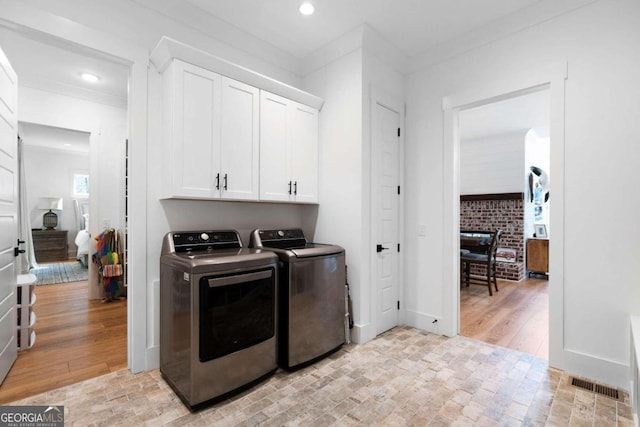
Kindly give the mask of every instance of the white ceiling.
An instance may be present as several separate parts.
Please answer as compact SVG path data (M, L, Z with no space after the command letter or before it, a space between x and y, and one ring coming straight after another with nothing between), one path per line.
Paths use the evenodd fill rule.
M26 146L35 147L79 153L89 154L90 138L89 133L30 123L20 122L19 127L19 133Z
M436 45L483 26L541 1L537 0L330 0L310 0L315 6L315 13L310 16L302 16L297 9L303 0L185 0L205 11L299 58L303 58L364 23L368 24L407 56L415 56Z
M394 45L408 57L429 51L435 46L447 46L449 41L483 28L498 27L507 20L515 20L520 16L530 16L535 9L554 9L554 14L567 10L573 2L565 0L313 0L317 12L306 18L297 11L302 0L131 0L147 9L145 13L153 13L152 9L165 14L169 10L184 9L183 13L177 13L171 18L190 26L189 18L202 9L202 14L197 16L199 23L210 22L214 25L222 25L221 20L238 30L235 34L247 34L233 41L247 46L260 40L268 43L283 52L301 60L342 35L365 23ZM17 72L22 85L62 93L126 108L128 71L126 67L95 55L73 53L64 47L46 44L0 26L0 43ZM526 119L507 118L505 109L491 115L502 119L490 121L514 128ZM89 71L101 76L101 82L93 85L80 80L79 73ZM476 133L482 133L484 124L478 124ZM207 32L206 28L191 26L198 31Z
M124 108L127 104L128 67L94 56L76 53L64 48L43 43L29 38L10 29L0 26L0 44L17 74L20 85L71 95L79 98L101 102L106 104ZM100 77L100 81L96 83L89 83L82 80L80 74L84 72L88 72Z
M528 131L533 128L539 136L548 136L550 115L550 106L549 89L532 93L462 111L459 118L460 140L465 141L489 137L489 136Z

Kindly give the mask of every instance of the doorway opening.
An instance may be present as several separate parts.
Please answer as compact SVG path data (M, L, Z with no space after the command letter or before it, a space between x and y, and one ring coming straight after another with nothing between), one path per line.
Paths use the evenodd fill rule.
M59 228L68 232L68 257L83 256L76 263L85 263L89 269L88 280L35 287L36 301L32 310L38 315L34 327L37 337L32 347L21 352L0 389L0 402L5 403L127 367L127 300L101 304L101 281L91 255L96 252L95 238L107 227L125 232L125 159L127 131L129 66L89 48L72 45L49 35L32 32L19 26L9 28L0 26L0 45L18 75L19 120L26 140L33 143L35 134L58 134L61 145L67 144L64 154L57 153L49 147L44 155L38 154L33 178L48 191L53 191L53 180L61 181L60 187L55 190L63 200ZM76 240L80 227L84 227L90 237L86 253L78 254ZM87 139L83 155L68 152L75 143L73 135L81 135ZM86 72L99 76L98 82L92 84L81 80L81 74ZM58 166L43 175L44 167L38 169L37 162L45 166ZM86 163L68 163L75 157L83 157ZM31 217L40 220L43 211L35 211ZM32 211L37 206L30 206L27 210ZM79 205L76 216L75 201ZM34 228L42 225L34 221Z
M549 327L548 261L550 160L549 117L550 107L549 88L462 110L459 117L460 153L460 231L461 269L459 301L460 334L480 341L529 353L542 358L548 359ZM490 233L495 233L496 243L489 240ZM467 237L472 230L478 238ZM542 243L546 244L546 251L542 251ZM470 261L477 258L484 263Z

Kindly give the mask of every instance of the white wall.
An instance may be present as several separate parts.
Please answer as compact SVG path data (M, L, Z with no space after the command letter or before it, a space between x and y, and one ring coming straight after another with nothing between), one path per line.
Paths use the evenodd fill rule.
M90 202L90 233L97 236L105 226L124 230L124 171L125 143L127 132L127 114L126 110L26 87L20 86L18 92L19 121L86 132L90 134L90 147L89 162L91 195ZM100 296L96 284L97 277L93 270L94 266L90 262L90 296L96 298Z
M346 249L346 263L348 267L348 279L354 304L354 320L359 325L366 323L368 318L367 308L362 302L367 291L363 287L361 277L363 273L362 232L360 225L362 214L362 117L362 49L357 49L307 76L304 82L304 89L322 98L325 102L319 116L319 205L313 240L340 245Z
M640 197L635 181L640 146L635 142L640 131L640 92L636 70L640 69L640 51L636 48L640 35L640 3L630 0L601 1L461 55L410 76L406 79L407 107L407 207L408 229L419 223L431 224L424 239L408 231L406 237L410 259L407 263L407 302L419 310L439 316L445 311L442 303L443 285L443 234L440 226L443 222L443 97L490 87L494 81L515 76L524 76L541 65L567 61L565 159L564 277L555 279L564 283L564 324L551 324L551 328L564 328L563 356L566 370L621 387L628 387L629 341L629 313L640 313L639 292L631 292L637 280L636 264L640 254L640 229L637 225ZM602 224L605 231L595 237L591 231L594 224Z
M525 170L525 132L517 132L508 134L496 135L473 139L460 140L460 195L480 194L513 193L524 191L523 175ZM463 116L461 117L460 128L464 126Z
M304 89L324 99L324 104L320 115L319 148L320 154L319 189L320 201L315 228L315 241L338 244L345 248L348 277L353 304L353 315L355 323L352 339L356 342L363 342L375 337L375 314L372 310L373 288L371 277L371 255L374 250L370 240L371 212L370 188L371 184L371 96L372 90L402 99L403 83L402 75L389 64L395 48L388 46L366 25L335 41L322 52L324 58L332 58L325 64L318 66L318 59L313 57L307 65L317 66L304 80Z
M78 230L76 222L73 200L73 173L82 170L89 172L89 153L79 153L35 147L27 145L24 148L24 159L27 188L28 205L30 209L31 229L42 228L42 221L45 211L38 209L38 202L41 197L63 197L63 210L55 212L58 216L58 230L68 230L68 258L75 258L77 247L74 242Z

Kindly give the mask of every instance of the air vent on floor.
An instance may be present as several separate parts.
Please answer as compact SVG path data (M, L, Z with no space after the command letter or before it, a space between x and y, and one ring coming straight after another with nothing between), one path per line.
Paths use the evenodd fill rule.
M570 381L571 385L586 390L618 400L619 398L619 394L618 390L610 387L594 383L590 381L585 380L573 377L570 377Z

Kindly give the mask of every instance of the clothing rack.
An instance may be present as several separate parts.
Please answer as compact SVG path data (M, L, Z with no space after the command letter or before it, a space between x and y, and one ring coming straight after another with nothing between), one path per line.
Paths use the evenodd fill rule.
M102 287L103 296L102 301L109 302L125 296L123 259L123 255L119 233L115 228L108 228L95 238L97 242L97 252L92 256L92 260L98 266L99 283Z

